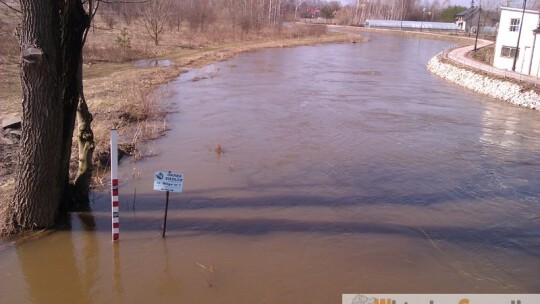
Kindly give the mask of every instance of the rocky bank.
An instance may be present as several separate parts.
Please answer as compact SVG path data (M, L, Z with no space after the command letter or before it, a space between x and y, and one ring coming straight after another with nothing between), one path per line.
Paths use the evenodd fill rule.
M467 68L452 64L449 59L444 57L444 53L440 53L429 61L427 66L428 70L434 74L447 80L479 93L487 95L497 99L501 100L525 107L538 110L540 109L540 95L532 89L509 80L505 80L495 76L488 75L484 72L475 72Z

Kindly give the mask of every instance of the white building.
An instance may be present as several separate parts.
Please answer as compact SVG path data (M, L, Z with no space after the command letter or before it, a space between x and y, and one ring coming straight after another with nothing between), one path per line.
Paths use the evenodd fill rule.
M515 71L523 74L527 74L533 76L538 76L540 65L540 31L539 27L540 15L539 11L526 10L523 16L523 9L506 7L502 7L498 32L495 47L495 52L493 64L496 68L513 71L515 53L518 42L518 38L521 26L521 35L519 38L519 48L517 60L515 64Z

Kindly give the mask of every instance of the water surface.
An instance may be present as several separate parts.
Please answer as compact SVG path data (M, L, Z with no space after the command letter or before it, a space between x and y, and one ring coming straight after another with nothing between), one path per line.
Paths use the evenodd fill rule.
M184 74L171 84L176 92L169 100L177 112L169 116L170 133L149 147L160 156L133 164L126 162L121 165L121 240L117 245L110 242L110 214L107 194L94 194L93 211L72 215L72 228L0 252L0 295L9 303L101 302L148 303L339 303L342 293L540 293L540 237L538 195L540 183L540 113L468 92L429 74L424 66L431 57L448 46L448 42L409 37L370 35L370 42L268 50L239 56L230 60ZM185 174L184 194L171 194L167 238L160 238L165 193L151 191L154 170L173 170ZM224 154L213 151L217 144L224 148Z
M142 59L134 62L135 67L156 67L160 66L167 67L175 64L174 63L174 62L168 59Z

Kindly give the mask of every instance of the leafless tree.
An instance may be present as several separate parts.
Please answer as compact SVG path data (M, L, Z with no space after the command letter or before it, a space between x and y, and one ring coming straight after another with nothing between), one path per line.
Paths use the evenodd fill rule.
M172 2L171 6L171 10L172 12L170 17L168 21L169 22L169 26L172 30L176 29L177 33L178 31L179 33L182 21L182 20L186 18L187 12L188 10L185 1L175 0L177 1Z
M143 5L139 7L140 20L145 28L147 32L156 45L160 45L159 44L162 32L163 33L165 25L169 19L173 12L172 11L173 7L170 0L150 0Z
M120 14L125 23L129 26L135 18L137 18L138 13L137 10L137 3L124 3L127 5L123 5L120 11Z
M232 23L234 28L238 23L244 32L247 32L252 29L259 31L266 25L272 27L281 26L286 11L290 13L291 15L297 13L297 0L291 0L287 1L281 0L222 0L229 14Z
M209 24L215 20L215 13L212 4L209 0L198 0L193 3L190 9L188 18L190 23L190 28L195 31L199 30L204 31Z
M355 22L356 12L356 4L354 7L351 5L346 5L336 12L335 18L337 19L337 23L343 25L350 25L354 23Z
M226 9L229 15L230 20L233 28L235 28L238 23L239 23L242 10L242 5L244 1L240 0L223 0L223 5Z

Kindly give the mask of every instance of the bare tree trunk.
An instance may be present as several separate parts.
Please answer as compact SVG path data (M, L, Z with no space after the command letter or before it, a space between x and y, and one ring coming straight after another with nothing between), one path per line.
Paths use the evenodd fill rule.
M79 72L81 76L78 82L79 89L81 93L77 109L78 134L77 138L78 148L78 169L77 176L74 183L74 188L73 195L76 202L83 206L87 205L88 201L90 185L92 176L93 162L92 158L95 146L94 139L94 135L91 126L93 119L93 115L89 112L83 92L82 71L82 59L79 66Z
M268 24L271 25L272 25L272 9L273 1L271 0L269 0L268 11Z
M70 210L73 204L73 194L71 187L69 187L69 171L72 148L73 134L79 101L82 95L82 51L84 34L90 24L90 19L83 7L81 2L77 0L66 0L63 8L62 29L62 55L64 66L62 76L63 99L64 109L64 122L62 160L62 166L59 171L60 179L64 188L60 202L61 211L66 211Z
M26 229L34 227L47 227L53 224L58 210L58 205L62 189L62 181L57 178L61 162L63 131L63 112L60 73L62 67L59 49L60 43L60 32L51 31L51 28L59 28L60 24L58 1L54 0L21 0L22 22L20 37L20 45L23 59L21 65L21 81L23 93L22 107L23 115L22 144L14 197L12 203L12 229Z

